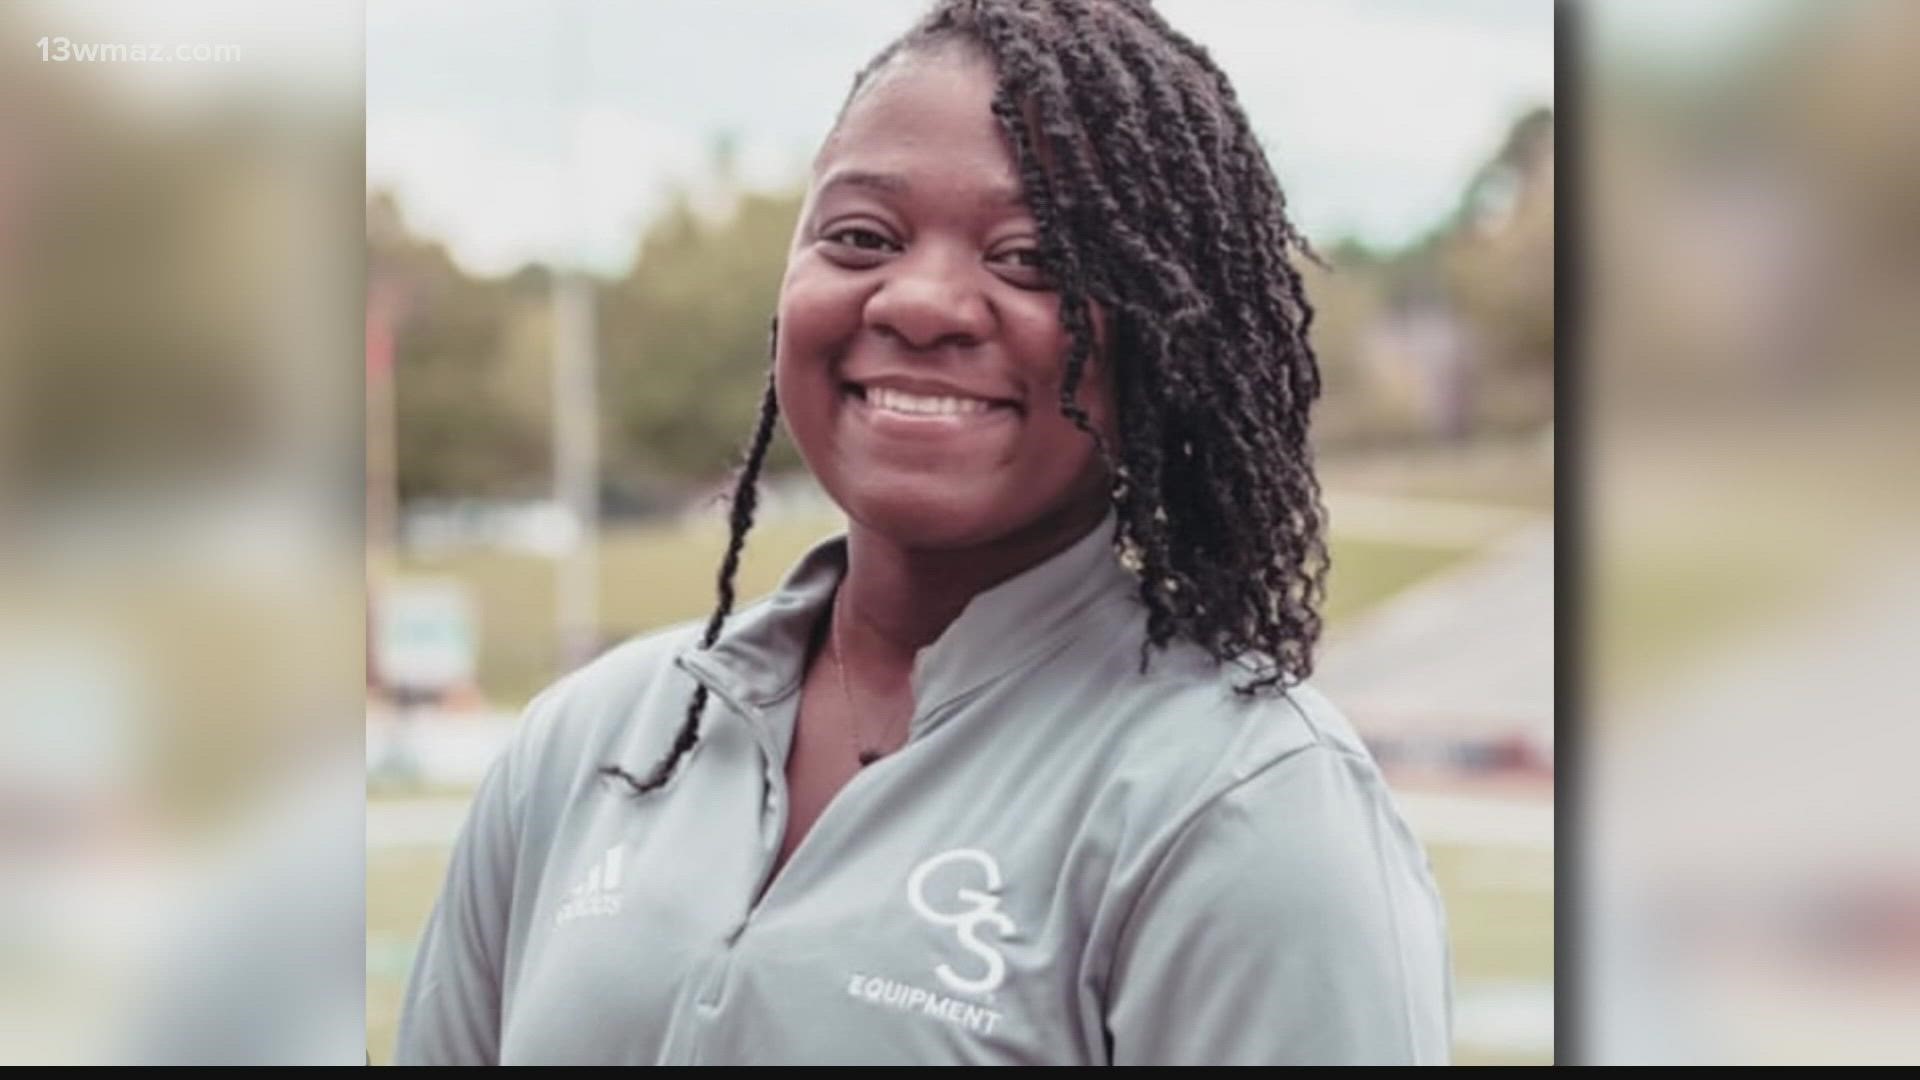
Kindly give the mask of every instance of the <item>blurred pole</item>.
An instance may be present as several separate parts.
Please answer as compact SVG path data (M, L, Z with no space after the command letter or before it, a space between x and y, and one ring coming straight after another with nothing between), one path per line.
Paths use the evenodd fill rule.
M582 272L560 271L553 278L554 346L554 451L556 492L578 532L557 563L556 602L557 630L561 664L569 671L590 659L597 651L597 544L599 529L597 478L597 372L592 279Z
M583 218L585 178L580 160L579 133L570 123L562 160L565 190L556 193L558 246L552 280L555 492L577 533L556 564L556 638L562 670L573 670L598 652L598 594L597 549L599 534L597 430L598 406L597 363L593 278L582 268L580 254L589 225ZM588 11L575 1L557 6L552 62L557 96L575 112L582 107L590 87L591 42Z

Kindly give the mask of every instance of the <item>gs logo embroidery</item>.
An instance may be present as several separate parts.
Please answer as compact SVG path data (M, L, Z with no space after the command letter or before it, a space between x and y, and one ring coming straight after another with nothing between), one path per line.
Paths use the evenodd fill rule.
M986 994L998 988L1006 978L1006 963L1001 953L978 936L982 923L997 928L997 939L1007 939L1018 933L1012 919L999 909L1000 899L996 894L1003 886L1001 871L992 856L979 849L965 848L946 851L921 862L912 872L907 883L907 899L916 913L934 925L953 928L961 946L985 962L986 970L976 978L964 978L945 963L938 964L934 973L953 991L970 994ZM961 886L930 899L927 894L928 881L940 869L954 863L978 868L959 880L984 876L985 890ZM960 875L948 875L949 881Z

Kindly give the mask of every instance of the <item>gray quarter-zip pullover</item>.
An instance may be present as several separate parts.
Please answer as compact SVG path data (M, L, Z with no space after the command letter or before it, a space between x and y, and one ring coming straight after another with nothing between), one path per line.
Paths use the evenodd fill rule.
M815 547L772 596L734 617L712 650L698 650L695 626L624 643L540 694L479 790L420 945L403 1007L397 1063L793 1064L1446 1063L1453 998L1444 913L1426 858L1349 724L1310 688L1246 699L1231 688L1246 673L1180 644L1138 670L1145 614L1113 552L1111 518L1067 551L978 596L915 664L916 709L904 748L857 774L831 802L756 905L786 830L786 770L808 641L846 567L844 538ZM659 758L680 725L697 681L711 688L701 739L665 789L637 799L595 771L608 762L641 774Z

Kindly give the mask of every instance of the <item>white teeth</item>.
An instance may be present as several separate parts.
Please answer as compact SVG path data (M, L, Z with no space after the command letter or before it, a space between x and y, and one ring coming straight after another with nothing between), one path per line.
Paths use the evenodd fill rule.
M924 396L884 387L868 387L865 400L872 406L896 412L920 415L967 415L983 413L991 409L991 403L981 399L946 396Z

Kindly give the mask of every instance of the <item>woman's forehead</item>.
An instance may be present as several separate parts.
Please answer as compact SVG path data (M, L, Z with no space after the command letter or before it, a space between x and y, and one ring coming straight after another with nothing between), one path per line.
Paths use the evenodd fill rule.
M919 44L895 53L867 73L848 98L815 157L824 157L842 137L852 121L867 121L875 111L895 115L903 108L926 107L930 99L949 96L978 104L981 114L990 114L992 98L998 83L993 62L975 45L959 42Z
M944 168L965 168L973 175L994 174L983 182L994 190L982 196L1017 202L1020 192L1013 154L992 108L996 85L993 70L986 62L961 55L909 55L876 72L849 104L814 160L813 185L817 192L848 184L894 195Z

